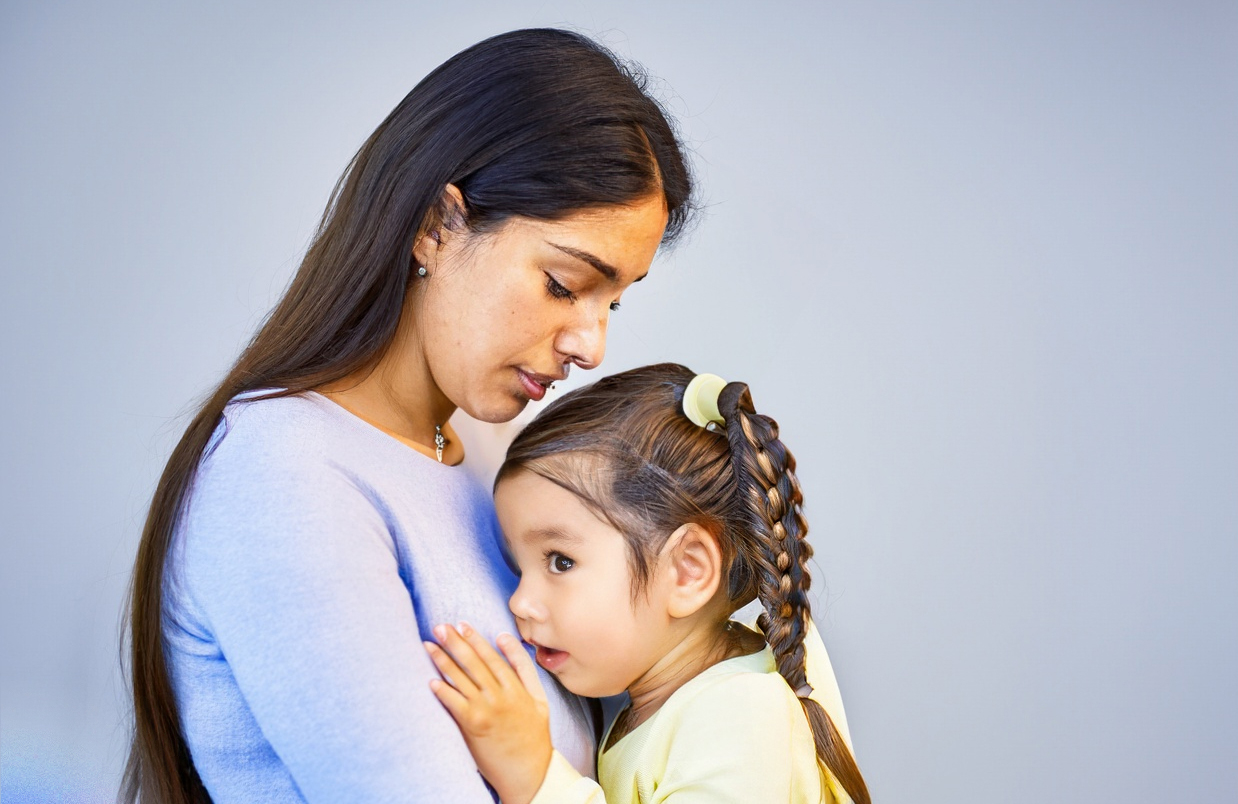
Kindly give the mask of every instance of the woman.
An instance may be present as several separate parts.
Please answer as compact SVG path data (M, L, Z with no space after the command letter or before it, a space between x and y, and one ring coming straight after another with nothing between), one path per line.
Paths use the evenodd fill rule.
M239 360L187 428L156 489L135 566L131 607L135 732L123 792L127 801L491 801L451 720L426 688L434 669L421 647L434 623L464 619L491 636L513 627L505 603L517 583L498 552L492 503L459 467L463 450L446 421L457 407L485 422L508 421L576 364L589 369L602 360L607 319L627 287L644 276L659 245L681 233L691 208L690 176L672 128L639 79L586 37L552 29L499 35L457 54L422 81L365 142L335 190L317 235L290 287ZM575 700L558 691L551 712L556 746L585 772L592 770L592 725Z

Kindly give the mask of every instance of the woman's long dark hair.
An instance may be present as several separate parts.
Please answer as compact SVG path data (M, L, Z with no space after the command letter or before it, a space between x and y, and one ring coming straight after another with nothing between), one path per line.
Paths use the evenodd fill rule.
M169 804L211 800L195 770L182 729L165 653L163 601L167 559L177 521L188 499L199 462L230 398L249 390L277 388L289 395L330 383L374 364L389 346L403 310L414 242L434 225L451 225L440 205L446 185L454 184L465 198L464 223L473 232L495 227L515 215L555 221L582 209L632 203L660 192L670 215L663 242L675 240L692 212L692 182L683 151L668 117L647 91L643 74L585 36L561 30L535 28L498 35L457 54L420 81L363 144L335 188L314 239L288 290L225 378L200 408L172 453L154 493L135 562L128 618L135 729L121 792L122 801Z
M547 407L513 440L495 483L519 470L531 471L571 491L626 537L635 596L646 587L653 563L671 533L688 521L700 525L717 537L724 561L725 591L734 610L757 598L764 610L759 622L780 674L795 692L810 727L818 758L856 804L869 804L871 798L855 759L829 714L809 693L804 641L811 621L808 562L812 555L793 456L780 439L776 422L756 412L747 385L732 381L721 391L718 407L727 424L717 433L694 424L681 410L686 387L695 375L684 366L667 363L629 370L567 393Z

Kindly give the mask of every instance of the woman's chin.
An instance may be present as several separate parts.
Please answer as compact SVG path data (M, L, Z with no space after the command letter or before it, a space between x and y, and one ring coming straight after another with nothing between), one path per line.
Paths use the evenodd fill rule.
M491 424L500 424L508 422L514 419L524 411L530 401L526 397L511 395L504 395L505 398L489 399L477 404L463 403L459 405L460 409L474 419Z

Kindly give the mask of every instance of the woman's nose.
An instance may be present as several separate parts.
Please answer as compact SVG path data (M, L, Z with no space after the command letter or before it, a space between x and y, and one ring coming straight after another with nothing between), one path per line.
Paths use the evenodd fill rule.
M593 305L582 305L581 317L573 321L571 326L561 331L556 340L555 349L569 361L573 362L584 369L592 369L599 365L604 359L609 311L609 307L603 304L599 310Z

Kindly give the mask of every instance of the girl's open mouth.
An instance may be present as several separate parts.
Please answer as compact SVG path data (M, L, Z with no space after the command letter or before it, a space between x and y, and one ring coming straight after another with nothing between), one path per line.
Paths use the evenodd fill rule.
M569 655L566 651L558 650L536 645L536 660L538 664L548 671L553 673L560 669L566 661Z

